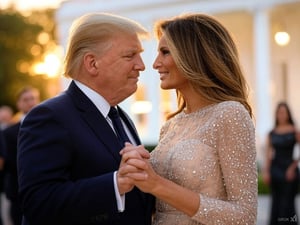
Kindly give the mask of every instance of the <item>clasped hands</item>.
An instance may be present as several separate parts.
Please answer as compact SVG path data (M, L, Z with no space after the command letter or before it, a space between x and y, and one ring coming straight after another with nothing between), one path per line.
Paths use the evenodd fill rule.
M119 169L117 173L117 180L119 191L121 195L126 193L132 190L136 186L144 192L150 193L154 187L157 174L154 171L149 161L150 153L142 145L136 146L129 143L125 143L125 147L120 151L122 158Z

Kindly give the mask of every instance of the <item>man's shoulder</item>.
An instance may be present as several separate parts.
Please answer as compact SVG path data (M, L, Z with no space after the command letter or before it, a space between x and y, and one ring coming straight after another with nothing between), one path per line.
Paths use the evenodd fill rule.
M55 108L61 105L67 104L68 101L70 101L70 97L64 92L61 93L51 98L47 99L43 101L37 106L35 107L48 107L52 108L53 107Z
M5 135L13 133L19 129L20 127L20 122L16 122L18 123L15 123L9 126L3 130L3 134Z

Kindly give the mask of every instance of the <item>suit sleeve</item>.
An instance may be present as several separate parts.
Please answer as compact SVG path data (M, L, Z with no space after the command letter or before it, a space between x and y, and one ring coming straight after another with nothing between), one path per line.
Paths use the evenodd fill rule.
M3 132L0 128L0 174L4 169L4 158L5 144L4 135L3 137Z
M65 121L54 112L48 108L41 105L32 110L25 119L20 129L18 147L18 164L19 186L19 192L25 217L32 224L57 225L64 224L84 224L91 223L95 220L98 221L105 220L112 217L117 216L117 207L115 197L113 182L113 171L108 171L101 174L92 176L88 173L84 175L86 168L82 168L82 177L75 177L73 173L75 173L74 162L78 162L85 159L81 159L73 152L78 151L77 142L71 134L72 132ZM80 151L88 151L88 149L80 149ZM78 123L78 121L73 121L73 123Z
M3 131L1 129L0 131L0 157L3 157L4 153L5 146L4 141Z

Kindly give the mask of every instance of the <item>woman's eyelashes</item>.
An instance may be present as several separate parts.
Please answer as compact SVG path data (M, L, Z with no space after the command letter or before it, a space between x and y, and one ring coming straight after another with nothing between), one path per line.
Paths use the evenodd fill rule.
M171 53L170 52L169 50L165 48L161 48L160 51L163 55L167 55Z

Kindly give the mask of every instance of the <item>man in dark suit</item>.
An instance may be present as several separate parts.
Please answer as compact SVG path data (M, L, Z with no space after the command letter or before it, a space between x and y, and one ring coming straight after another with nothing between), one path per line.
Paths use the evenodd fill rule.
M3 132L0 128L0 195L2 195L3 190L3 186L4 170L3 172L4 168L4 154L5 144L3 134ZM0 225L4 224L3 223L2 214L0 214ZM0 203L0 210L2 206L2 204L1 203L2 203L1 201ZM0 201L2 200L2 196L0 196Z
M23 122L20 130L18 160L19 190L24 216L23 225L76 225L83 224L147 225L151 224L151 196L142 192L134 186L132 180L127 177L121 177L117 171L122 165L119 152L124 146L124 141L119 141L118 136L119 132L109 116L111 107L115 107L120 114L122 126L128 136L130 142L135 145L141 144L134 126L124 111L117 105L136 91L139 72L145 69L141 56L142 48L139 37L148 33L142 26L131 20L111 14L95 13L82 16L72 25L66 55L64 74L73 79L67 90L58 96L41 103L28 114ZM148 158L149 154L144 153L143 157Z
M19 111L21 115L20 121L4 129L3 133L6 146L4 153L5 162L4 177L4 190L6 197L10 200L9 208L9 212L13 225L21 225L22 221L22 215L18 193L18 187L17 164L17 140L21 122L29 111L40 102L40 95L39 91L35 88L27 86L18 91L16 104Z

